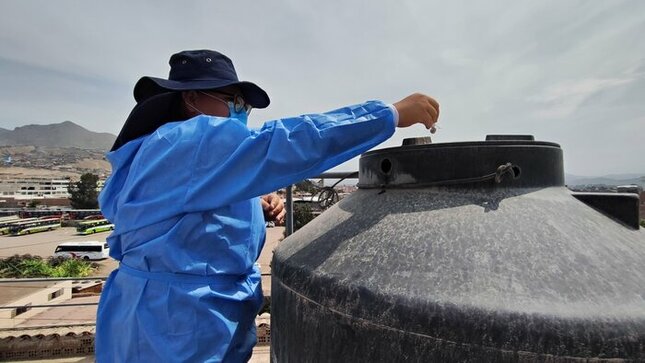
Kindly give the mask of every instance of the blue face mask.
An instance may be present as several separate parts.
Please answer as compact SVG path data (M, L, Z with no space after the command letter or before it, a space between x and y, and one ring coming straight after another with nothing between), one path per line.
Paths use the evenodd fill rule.
M241 108L240 111L236 111L235 103L230 101L226 101L218 97L200 90L199 92L211 98L215 99L224 103L228 106L229 110L229 118L234 118L241 122L245 125L247 125L248 119L248 113L250 112L250 108L245 107L243 100L239 108ZM204 114L202 112L192 105L188 105L192 108L198 112Z
M248 115L245 109L240 110L239 112L235 111L235 107L233 102L227 102L229 109L229 118L233 118L236 119L241 122L245 125L247 125L248 119Z
M244 109L240 110L242 111L237 111L236 112L235 107L233 102L226 102L228 106L229 110L229 118L233 118L241 122L245 125L247 125L248 119L248 115L247 111ZM200 114L204 115L207 114L203 112L193 105L188 103L187 106L191 108Z

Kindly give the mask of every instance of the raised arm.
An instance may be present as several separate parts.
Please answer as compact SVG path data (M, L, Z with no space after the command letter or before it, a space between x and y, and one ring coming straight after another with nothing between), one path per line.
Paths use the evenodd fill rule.
M394 133L396 114L399 127L406 127L419 122L431 129L438 117L438 106L434 100L426 96L415 94L395 103L393 109L376 100L320 114L313 114L267 122L260 130L251 130L238 121L222 117L199 116L187 121L165 125L145 139L133 141L107 157L117 168L101 195L101 204L106 213L114 216L118 208L121 217L137 228L185 213L210 210L244 200L259 196L320 173L358 155L385 140Z
M371 101L361 104L347 107L321 114L311 114L267 122L260 130L248 130L245 138L241 124L214 125L205 129L202 142L196 152L194 172L184 203L186 212L210 209L258 196L318 174L356 156L389 138L395 130L395 114L391 108L379 101ZM231 143L225 141L224 128L237 139Z

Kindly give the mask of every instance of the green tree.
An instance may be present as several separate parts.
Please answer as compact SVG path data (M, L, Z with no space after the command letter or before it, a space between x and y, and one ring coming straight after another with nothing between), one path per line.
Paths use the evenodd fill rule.
M306 179L296 184L295 185L295 189L302 192L314 194L317 190L316 186L311 180Z
M90 173L83 174L78 182L69 182L68 191L70 194L70 203L73 208L80 209L98 209L98 182L99 178L97 175Z

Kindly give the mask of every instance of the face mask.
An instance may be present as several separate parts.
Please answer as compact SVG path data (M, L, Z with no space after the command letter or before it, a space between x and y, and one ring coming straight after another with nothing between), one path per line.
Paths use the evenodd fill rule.
M248 119L248 115L245 109L238 112L235 109L233 102L227 102L227 103L229 110L229 118L233 118L241 122L245 125L247 125ZM189 107L200 114L205 115L207 115L206 114L193 105L189 103L187 103L188 108Z
M246 111L244 109L240 111L239 112L235 111L235 107L233 103L234 102L227 102L229 109L229 116L230 118L234 118L241 122L245 125L247 125L248 119L248 115Z
M229 110L229 118L233 118L241 122L245 125L247 125L248 119L248 114L250 110L243 107L239 112L234 109L236 108L234 103L229 101L228 102L220 98L214 96L210 94L201 91L199 92L207 96L218 100L224 103L228 106ZM186 104L191 108L197 112L201 114L206 114L190 104Z

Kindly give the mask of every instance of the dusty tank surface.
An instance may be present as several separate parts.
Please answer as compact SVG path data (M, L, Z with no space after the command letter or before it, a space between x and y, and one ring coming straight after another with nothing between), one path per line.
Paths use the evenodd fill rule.
M638 196L634 194L574 194L564 186L562 149L555 143L535 141L529 136L490 136L487 141L434 144L414 144L369 152L360 157L359 189L282 242L276 250L272 264L272 361L277 362L558 362L645 361L645 232L638 228Z

